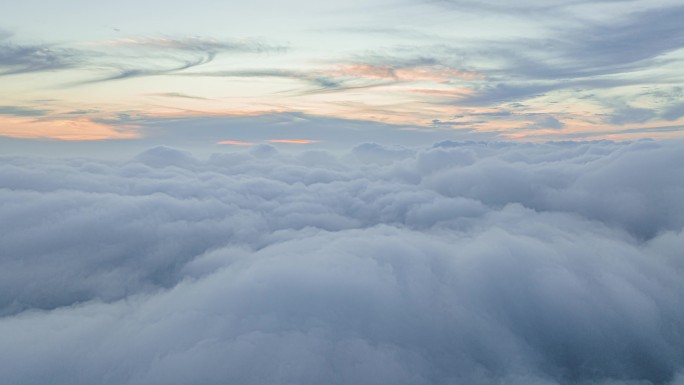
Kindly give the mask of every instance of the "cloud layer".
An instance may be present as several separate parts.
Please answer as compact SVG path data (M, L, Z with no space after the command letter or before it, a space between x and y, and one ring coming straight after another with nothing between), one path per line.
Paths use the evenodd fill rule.
M216 154L204 161L169 147L155 147L130 160L114 162L5 157L0 164L0 347L0 376L9 383L201 384L492 384L676 384L684 380L684 201L684 142L514 144L445 142L420 150L365 143L340 158L319 150L289 156L266 144L238 153Z

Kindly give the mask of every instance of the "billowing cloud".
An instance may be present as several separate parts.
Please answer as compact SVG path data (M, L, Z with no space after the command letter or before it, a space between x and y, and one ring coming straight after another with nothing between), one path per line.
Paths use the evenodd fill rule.
M241 383L358 384L677 384L684 380L684 201L684 142L510 144L446 141L421 150L364 143L340 158L322 150L288 155L269 145L257 145L243 152L216 154L205 160L169 147L155 147L127 161L4 157L0 163L0 357L0 375L6 383L201 384Z

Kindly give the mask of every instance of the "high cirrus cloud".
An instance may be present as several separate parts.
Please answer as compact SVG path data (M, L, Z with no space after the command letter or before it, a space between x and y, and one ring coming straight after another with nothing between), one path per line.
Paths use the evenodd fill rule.
M128 161L59 160L5 156L0 167L0 361L0 376L9 383L201 384L389 384L676 384L684 380L684 232L684 142L514 144L444 142L420 150L366 143L339 157L320 150L289 156L266 144L242 152L217 154L204 161L172 148L156 147Z

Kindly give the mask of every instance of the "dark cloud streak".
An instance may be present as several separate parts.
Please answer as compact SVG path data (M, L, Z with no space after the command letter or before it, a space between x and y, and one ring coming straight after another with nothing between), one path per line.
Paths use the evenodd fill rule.
M684 49L684 32L680 26L684 13L684 7L680 5L657 7L632 12L612 20L591 21L578 19L571 23L558 22L547 34L540 37L511 39L504 41L484 41L461 48L455 43L431 48L433 55L441 51L440 57L456 56L466 58L465 63L476 68L482 62L499 63L484 71L489 80L473 87L479 92L453 102L470 106L492 106L511 101L520 101L562 90L585 89L597 91L633 85L678 84L682 79L659 73L658 69L677 62L675 57L666 58L667 54ZM510 5L511 9L519 11L521 18L531 18L530 12L541 12L552 21L556 18L567 18L566 14L556 15L552 11L567 6L580 4L585 2L577 2L570 4L566 3L538 6L534 4ZM480 8L485 7L488 12L500 12L507 8L497 4L450 1L443 4Z
M104 64L115 68L119 67L118 73L100 78L84 81L77 84L84 84L106 82L134 78L175 74L180 72L212 62L218 54L233 53L244 53L284 52L285 47L269 45L258 41L227 41L199 38L173 39L169 38L148 38L136 40L124 40L112 42L115 48L132 50L137 53L143 62L149 62L143 66L124 62L120 64ZM163 68L157 63L160 61L169 61L175 63ZM142 61L139 58L136 62Z
M6 42L0 44L0 76L18 75L20 74L60 70L76 67L80 62L80 54L75 50L67 49L45 45L20 45Z
M44 116L50 113L50 110L42 109L38 109L30 107L16 106L0 106L0 115L6 115L22 117L37 117Z

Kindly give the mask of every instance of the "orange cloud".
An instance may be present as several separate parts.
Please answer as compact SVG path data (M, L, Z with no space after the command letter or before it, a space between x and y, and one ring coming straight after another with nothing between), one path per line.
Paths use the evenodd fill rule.
M36 120L18 117L5 117L0 119L0 135L15 138L38 139L48 139L82 141L93 140L120 139L128 139L140 137L133 126L114 126L103 123L93 121L87 118L73 118L71 119L63 118Z

